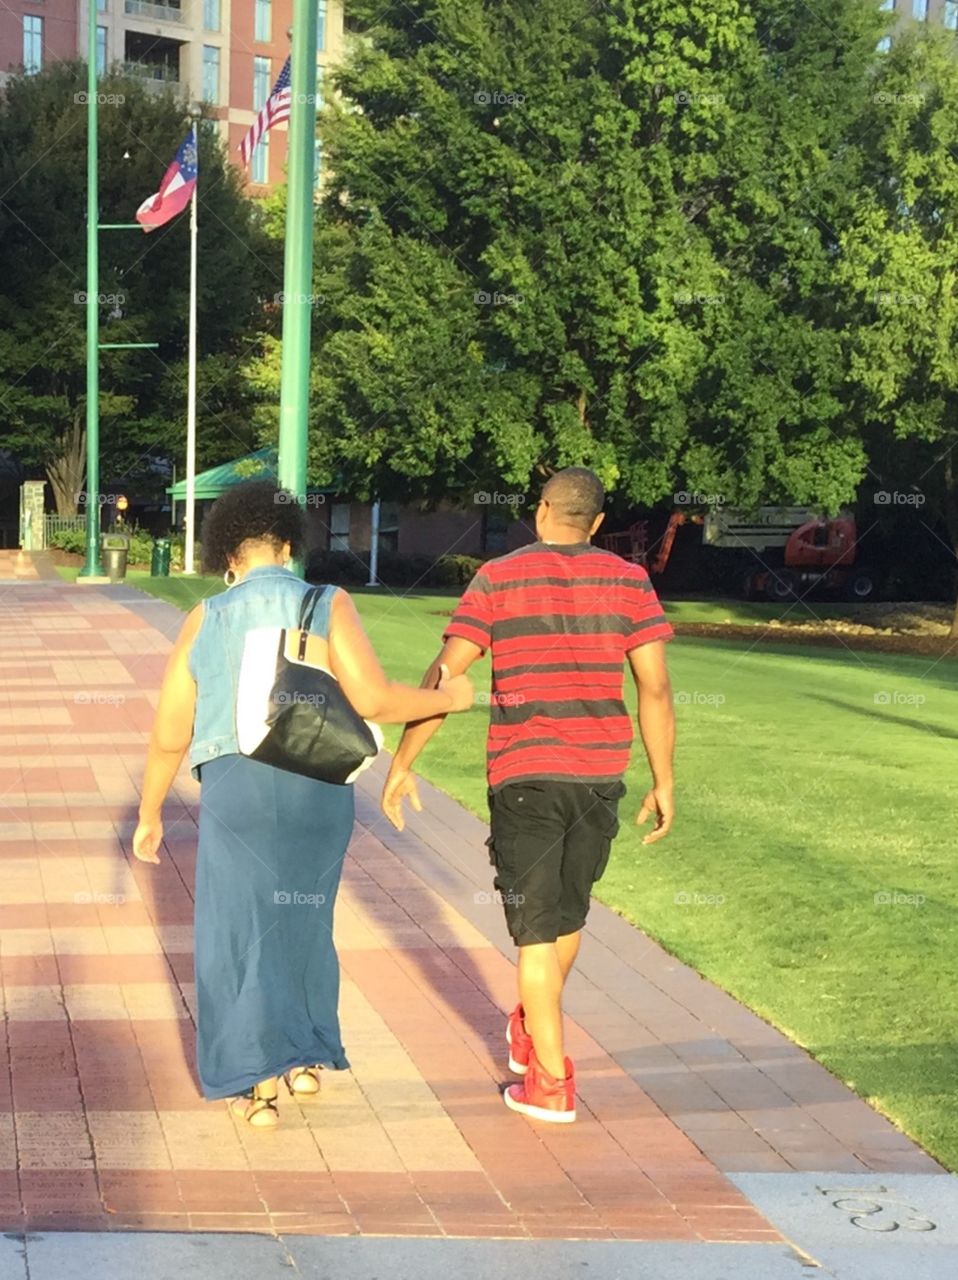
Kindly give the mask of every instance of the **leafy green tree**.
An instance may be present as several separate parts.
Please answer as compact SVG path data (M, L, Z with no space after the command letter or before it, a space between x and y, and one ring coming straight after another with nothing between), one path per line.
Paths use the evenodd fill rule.
M832 271L856 156L843 147L863 102L882 18L867 0L839 0L828 19L787 1L678 3L673 0L621 0L596 8L585 0L520 0L507 7L451 0L417 0L384 10L372 0L356 0L351 19L364 36L336 80L341 96L323 115L324 162L331 173L317 236L312 466L319 477L342 469L358 489L429 496L495 482L525 487L537 471L577 462L592 464L627 503L658 501L680 487L744 502L781 498L836 506L851 497L866 465L861 439L848 413L841 338L831 320Z
M854 209L843 230L837 275L847 300L849 375L861 398L867 438L874 438L876 454L884 434L915 443L913 450L898 449L901 470L872 485L881 500L907 505L930 530L936 513L941 515L953 555L958 556L958 280L958 73L954 35L920 27L895 43L875 79L862 121L863 182L856 188ZM958 609L951 632L958 636Z
M0 251L5 268L0 279L0 443L15 452L26 467L46 469L60 512L72 512L84 482L85 437L86 70L82 64L55 63L37 75L11 78L0 98ZM149 456L182 457L185 441L187 311L189 282L188 219L184 216L147 237L139 230L100 232L100 341L159 342L156 351L102 351L100 357L101 425L104 480L132 476ZM201 359L197 428L203 457L218 461L252 445L243 406L243 383L237 372L265 297L278 288L277 248L264 234L254 205L242 195L240 176L226 160L214 126L200 124L198 323ZM188 126L181 102L156 96L134 80L111 74L99 81L100 221L131 222L141 201L155 191Z

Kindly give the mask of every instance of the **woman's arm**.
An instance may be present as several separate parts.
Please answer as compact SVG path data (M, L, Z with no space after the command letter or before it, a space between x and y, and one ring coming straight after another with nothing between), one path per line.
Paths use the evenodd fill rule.
M144 861L159 862L158 849L162 836L161 809L191 741L196 701L196 687L188 663L190 649L202 623L203 605L198 605L187 616L168 661L152 730L142 788L138 827L134 836L133 850L136 857Z
M463 675L438 680L438 686L428 689L416 688L389 680L382 668L350 596L345 591L337 590L333 600L329 633L329 657L331 669L356 712L365 718L381 723L403 723L467 709L473 703L472 683Z

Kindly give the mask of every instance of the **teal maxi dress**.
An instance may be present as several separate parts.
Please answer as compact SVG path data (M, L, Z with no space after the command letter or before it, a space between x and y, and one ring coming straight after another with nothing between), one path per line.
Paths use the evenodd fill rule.
M215 1099L241 1094L268 1077L281 1075L294 1066L317 1064L336 1069L348 1068L338 1020L339 966L332 933L335 902L354 817L353 786L336 786L281 771L238 754L226 754L202 764L195 902L195 955L198 1010L198 1069L204 1097Z

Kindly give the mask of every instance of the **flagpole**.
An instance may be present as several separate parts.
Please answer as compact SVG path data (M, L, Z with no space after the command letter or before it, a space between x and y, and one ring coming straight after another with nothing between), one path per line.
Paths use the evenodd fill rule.
M186 422L186 517L186 537L183 549L183 573L196 573L193 560L196 544L196 232L197 228L196 209L196 193L199 186L199 166L197 166L197 178L190 201L190 348L187 363ZM193 111L193 143L199 152L199 139L196 126L197 111Z
M291 90L288 135L288 165L278 455L278 477L280 485L291 492L298 501L305 501L306 485L312 307L312 291L317 60L317 0L294 0L291 57ZM297 559L292 567L303 577L303 563Z
M95 0L88 0L87 57L87 184L86 405L86 559L78 575L78 581L101 578L103 574L100 552L99 399L99 354L98 177L97 99L98 87L96 54L97 14Z
M197 183L193 188L190 210L190 272L188 370L185 526L184 569L185 574L194 574L195 524L196 423L197 313Z

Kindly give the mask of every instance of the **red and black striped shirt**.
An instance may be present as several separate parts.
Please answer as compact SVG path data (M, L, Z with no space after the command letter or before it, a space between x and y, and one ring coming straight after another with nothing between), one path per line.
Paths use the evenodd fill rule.
M487 746L489 784L494 789L508 783L534 779L613 781L620 779L628 765L633 729L623 699L623 665L627 652L643 644L671 638L673 633L645 570L586 543L565 545L536 542L483 565L466 590L444 635L465 638L484 650L492 648L491 714Z

